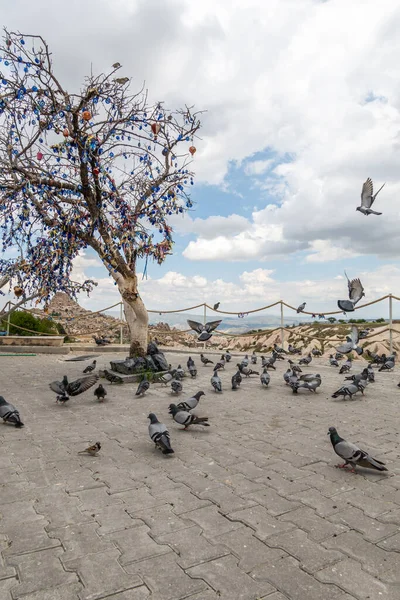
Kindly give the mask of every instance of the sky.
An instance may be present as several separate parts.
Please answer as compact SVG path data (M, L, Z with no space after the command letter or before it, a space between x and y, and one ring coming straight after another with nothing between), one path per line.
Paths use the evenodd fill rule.
M201 0L69 0L68 4L48 0L0 2L2 22L10 30L43 35L52 50L55 73L70 91L78 89L86 73L105 71L117 60L122 64L121 75L131 77L131 90L139 89L144 81L152 100L163 100L170 109L192 104L205 111L193 165L196 177L192 195L194 210L171 221L175 232L174 252L162 266L149 262L145 279L140 276L140 292L148 308L166 310L220 301L223 310L243 312L282 299L295 306L305 301L309 310L319 313L337 309L336 300L348 296L344 269L350 277L361 277L368 303L388 293L400 292L400 166L400 84L400 4L395 0L255 0ZM95 311L119 301L119 294L97 257L88 250L75 260L74 279L95 278L99 284L89 299L84 294L79 300L82 305ZM362 183L371 176L376 190L386 184L373 206L384 215L365 217L355 209L359 205ZM356 312L356 316L387 316L387 301ZM400 303L394 302L394 315L400 317Z

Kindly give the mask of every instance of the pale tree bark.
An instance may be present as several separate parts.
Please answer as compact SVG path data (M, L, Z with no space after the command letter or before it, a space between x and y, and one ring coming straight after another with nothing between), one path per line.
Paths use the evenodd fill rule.
M113 277L117 283L119 291L121 295L123 303L126 322L130 333L130 357L145 356L147 351L148 335L148 314L145 306L138 293L137 281L137 277L124 278L120 273L113 273Z

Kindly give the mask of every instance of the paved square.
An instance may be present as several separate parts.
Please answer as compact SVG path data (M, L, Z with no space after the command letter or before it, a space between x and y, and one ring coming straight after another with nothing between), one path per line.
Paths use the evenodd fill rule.
M86 362L64 362L63 356L0 357L0 394L18 407L26 427L21 430L0 423L0 596L2 600L100 600L180 600L258 600L400 600L400 512L399 409L400 401L399 376L395 373L376 373L376 383L368 386L364 397L357 395L353 401L332 400L331 395L345 379L323 359L315 359L303 372L321 372L323 382L317 394L293 394L282 379L288 363L279 361L268 388L262 388L258 377L244 378L241 388L232 392L230 382L238 356L222 371L223 394L215 394L210 384L212 368L202 366L198 353L191 353L199 370L197 379L184 378L182 395L172 397L170 388L154 384L143 398L135 397L136 384L120 386L105 384L109 394L105 403L97 403L92 390L72 399L64 406L57 405L48 383L67 374L70 380L80 377ZM356 475L334 468L338 461L326 432L332 424L344 436L388 463L389 474L366 471ZM210 418L211 427L184 431L168 416L168 403L184 400L200 389L206 393L194 413ZM147 432L149 411L168 425L175 454L166 458L155 449ZM100 441L102 448L97 458L77 453L93 442ZM189 353L166 353L169 362L185 366ZM97 358L99 369L108 368L110 360L124 356L107 353ZM364 361L354 361L353 373L360 371Z

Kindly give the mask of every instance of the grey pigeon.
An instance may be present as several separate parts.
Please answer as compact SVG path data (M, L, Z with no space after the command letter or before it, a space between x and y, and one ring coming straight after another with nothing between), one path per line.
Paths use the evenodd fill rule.
M368 369L366 368L360 373L351 375L351 376L345 378L345 380L351 380L355 383L357 383L361 381L362 380L367 381L369 377Z
M181 410L175 405L171 403L170 407L170 412L173 416L176 423L183 425L186 430L190 425L197 425L210 426L208 422L208 417L198 417L186 411Z
M291 369L293 372L294 373L301 373L302 371L303 370L290 359L288 359L288 361L291 367Z
M109 372L109 371L105 369L104 372L104 377L112 384L114 383L119 384L123 384L123 380L122 377L119 376Z
M373 182L369 177L364 183L362 187L361 198L361 205L356 208L356 210L367 216L370 214L378 215L382 215L382 212L377 212L371 209L371 207L380 191L381 191L385 184L385 182L374 195L373 193Z
M279 347L275 342L273 346L275 352L279 354L281 353L286 354L288 353L281 347Z
M322 356L322 352L318 349L317 348L313 348L312 350L312 354L315 358L316 357Z
M169 383L174 379L174 375L173 372L169 371L170 372L165 373L158 378L158 381L164 385L166 386Z
M343 359L343 354L339 352L336 352L335 355L335 359L338 361Z
M284 380L287 385L289 384L290 380L293 375L293 372L291 368L288 368L286 372L283 375ZM297 377L296 378L297 380Z
M351 367L347 364L343 364L340 369L339 372L339 374L344 374L349 372Z
M143 379L139 384L137 390L135 394L137 396L142 396L147 392L150 387L150 384L148 380L147 379Z
M160 449L164 455L175 453L171 446L170 441L170 435L166 426L158 421L157 416L153 413L149 413L148 418L150 419L150 423L148 429L150 437L155 444L156 448Z
M92 372L96 367L96 360L93 360L92 364L87 366L83 371L84 374Z
M225 365L227 361L226 362L225 356L226 355L222 354L220 359L218 363L219 364L223 365L223 368L225 368Z
M352 400L353 395L360 391L359 382L354 382L340 388L333 394L332 393L332 398L337 398L343 396L344 401L348 395Z
M171 403L169 409L170 407L169 413L172 414L171 410L171 406L175 406L180 410L190 411L197 407L198 404L201 397L205 395L203 391L198 391L195 395L191 397L186 401L182 402L177 405Z
M338 300L337 303L339 308L344 312L352 312L355 310L355 306L361 298L365 296L364 289L359 278L350 281L348 277L346 271L345 274L348 284L349 300Z
M105 389L102 384L99 384L97 388L94 390L94 394L97 398L100 401L104 401L106 394L107 396L107 392Z
M316 379L321 380L321 375L319 374L304 374L299 377L299 379L300 381L311 382L315 380Z
M260 376L260 380L262 385L268 386L270 382L270 375L268 372L266 368L264 368L264 369Z
M359 466L380 471L387 471L384 463L374 458L354 444L343 439L339 435L335 427L330 427L328 433L335 453L345 461L344 464L337 465L338 468L343 468L349 465L353 466L352 471L355 472L355 467Z
M301 350L300 349L295 347L291 344L289 344L288 347L288 352L291 354L301 354Z
M385 371L391 371L394 369L395 365L395 361L392 359L388 359L383 363L379 369L380 372Z
M251 364L256 364L257 362L257 357L253 351L253 353L251 357Z
M243 366L247 367L249 363L249 358L247 354L246 354L244 358L242 359L241 364Z
M200 354L201 361L205 367L208 364L214 364L213 361L212 361L206 357L202 354Z
M246 366L243 366L243 364L239 363L237 365L239 369L239 371L247 377L251 376L252 375L259 375L259 372L255 371L253 371L250 367Z
M216 311L219 309L220 303L221 302L217 302L215 305L214 303L213 310Z
M228 350L225 353L225 358L226 362L230 362L232 356Z
M222 320L215 321L209 322L205 324L202 324L198 322L190 320L187 320L189 327L195 331L200 334L198 338L200 342L209 340L212 336L211 332L215 330L222 321Z
M86 391L96 383L98 379L98 375L93 374L86 377L78 379L72 382L69 382L67 376L64 376L62 382L56 381L49 384L50 389L57 394L57 402L63 403L69 400L69 396L75 396L80 394Z
M179 364L175 372L175 378L178 379L183 379L185 372L183 368L182 368L180 364Z
M195 364L192 358L191 357L190 355L187 361L187 367L189 371L190 369L190 368L195 366Z
M342 354L348 354L354 349L358 355L362 355L364 349L358 346L359 338L359 334L357 326L352 326L350 336L345 337L347 342L337 347L337 350Z
M232 390L237 390L240 385L242 381L242 379L240 371L237 371L232 377L231 381L232 383Z
M192 378L196 378L197 374L197 370L195 366L194 365L190 367L189 370L190 375Z
M330 366L339 367L339 364L335 357L331 354L329 357L330 361Z
M214 373L212 377L211 378L211 384L215 391L216 392L221 393L222 391L222 383L220 378L217 373L217 370L214 370Z
M299 306L298 307L296 312L299 313L303 312L306 306L306 302L304 302Z
M303 365L308 366L312 361L312 357L311 353L307 353L309 354L305 357L301 359L300 358L299 365Z
M20 416L18 409L13 405L5 400L3 396L0 396L0 418L2 418L5 423L9 423L13 424L16 428L20 428L24 427L24 423L21 421Z
M179 380L175 379L171 381L171 385L172 393L178 394L182 392L182 384Z

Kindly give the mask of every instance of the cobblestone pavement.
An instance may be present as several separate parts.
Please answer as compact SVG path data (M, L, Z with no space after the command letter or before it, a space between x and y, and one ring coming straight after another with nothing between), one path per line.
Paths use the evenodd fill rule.
M400 600L400 532L399 391L397 373L376 373L377 382L368 386L365 397L345 402L332 400L330 396L344 378L319 358L303 371L322 373L323 383L317 395L293 395L281 378L287 363L279 363L276 372L272 371L270 387L262 389L258 377L245 380L239 392L229 389L235 358L221 376L226 390L219 396L210 389L211 368L202 366L197 354L198 380L184 380L183 399L202 388L206 393L195 412L210 417L211 428L182 431L171 419L166 409L172 400L170 390L154 384L142 400L134 396L135 385L108 386L108 401L98 404L91 390L60 407L48 387L49 380L79 376L86 363L63 362L62 356L0 357L1 377L0 393L18 406L26 426L21 430L0 424L0 599L5 600L94 600L107 597L113 600L176 600L186 598L193 600L341 600L364 599ZM389 465L389 475L371 472L356 475L334 468L337 462L326 431L333 424L345 438L361 444ZM147 436L147 414L153 410L169 427L175 454L170 458L159 454ZM97 440L103 444L99 456L77 455L78 451ZM166 354L171 364L186 363L187 355ZM108 353L97 360L102 369L113 357Z

